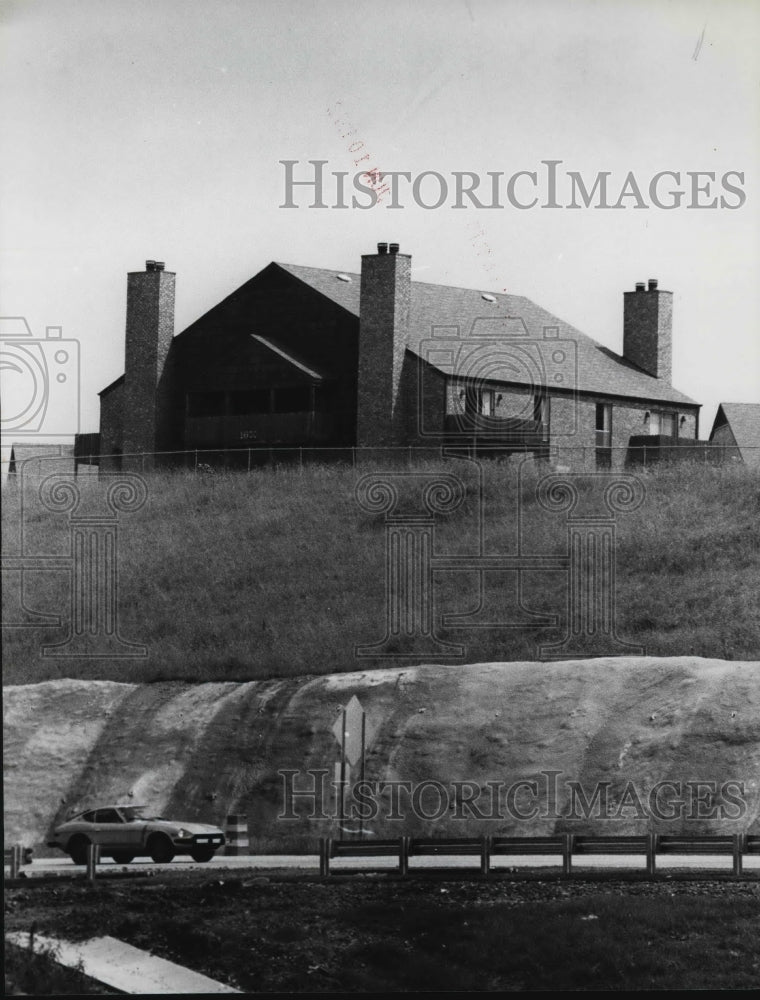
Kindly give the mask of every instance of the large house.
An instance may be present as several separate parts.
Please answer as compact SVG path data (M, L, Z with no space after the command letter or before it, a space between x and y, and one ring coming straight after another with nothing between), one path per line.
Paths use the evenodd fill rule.
M174 332L175 277L161 262L147 261L145 271L128 274L125 374L101 391L100 450L102 468L115 468L132 455L141 455L138 467L151 468L160 454L219 449L241 458L270 448L349 448L386 449L462 445L490 455L526 450L544 455L559 448L560 460L588 468L623 466L631 440L645 436L669 444L697 440L700 405L672 386L672 295L652 279L623 294L623 356L601 345L525 297L411 281L411 256L399 252L398 244L379 243L375 253L362 256L360 274L272 262L177 336Z

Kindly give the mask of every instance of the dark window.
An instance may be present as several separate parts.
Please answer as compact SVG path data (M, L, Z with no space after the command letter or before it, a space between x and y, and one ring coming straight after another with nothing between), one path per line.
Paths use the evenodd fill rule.
M225 393L222 391L212 391L208 392L196 392L188 394L188 416L193 417L207 417L224 415L225 411Z
M230 394L230 412L234 415L244 415L269 413L271 404L271 394L269 389L254 389L243 391L235 391Z
M612 409L610 404L602 403L596 403L596 462L597 468L610 468L612 455L611 448L612 438L611 429Z
M94 822L99 823L121 823L123 821L116 809L102 809L97 811L96 810Z
M88 812L79 817L82 821L90 823L95 821L95 812Z
M274 405L273 409L275 413L308 412L311 408L311 386L299 386L297 387L282 387L274 389Z
M468 384L465 388L465 413L470 416L478 415L485 416L492 416L494 412L494 404L495 400L494 391L490 389L484 389Z
M596 430L608 432L610 429L611 408L609 404L597 403L596 406Z

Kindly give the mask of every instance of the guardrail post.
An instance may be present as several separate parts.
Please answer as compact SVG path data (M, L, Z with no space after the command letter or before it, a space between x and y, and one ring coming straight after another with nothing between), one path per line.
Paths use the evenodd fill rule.
M481 874L485 876L489 874L490 870L491 852L491 837L487 835L482 837L481 852Z
M655 875L657 872L657 854L659 846L659 836L656 832L651 835L651 875Z
M646 850L646 871L649 876L653 876L655 873L655 834L649 833L647 837Z
M320 876L325 877L329 876L329 857L328 846L329 842L327 838L320 838L319 843L319 862Z
M86 876L89 882L93 883L96 876L97 866L100 860L100 847L96 844L88 844L87 848L86 869Z
M568 875L571 873L572 862L573 834L564 834L563 853L563 874Z
M407 875L408 871L408 863L410 840L409 836L401 836L399 843L399 871L401 875Z
M17 879L20 870L23 853L23 847L19 844L14 844L10 851L10 879Z
M743 846L743 835L738 833L733 835L733 874L736 876L741 876L743 868L742 862Z

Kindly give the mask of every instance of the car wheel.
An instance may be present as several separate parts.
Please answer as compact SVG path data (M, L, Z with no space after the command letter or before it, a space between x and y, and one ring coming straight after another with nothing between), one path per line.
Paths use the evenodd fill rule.
M126 865L132 862L134 858L134 854L127 852L115 852L111 855L115 863L123 865Z
M208 848L205 847L201 848L196 848L189 853L195 862L202 863L209 862L213 857L215 853L215 848Z
M150 856L155 863L169 863L174 859L175 853L174 846L170 840L165 836L161 835L154 835L148 839L148 849Z
M68 852L74 864L79 865L85 865L87 862L87 849L90 843L87 837L79 835L72 838L68 845Z

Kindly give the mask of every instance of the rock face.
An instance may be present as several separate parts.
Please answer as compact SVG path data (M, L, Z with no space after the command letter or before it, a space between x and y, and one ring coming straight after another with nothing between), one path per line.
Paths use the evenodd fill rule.
M227 814L247 814L252 852L314 849L318 837L360 829L365 836L398 836L401 832L458 835L572 832L757 832L760 828L760 662L732 662L686 657L658 659L630 657L548 663L524 662L444 666L434 665L246 683L160 683L136 685L100 681L60 680L5 688L5 843L21 842L41 852L50 828L74 811L110 801L144 803L157 814L224 825ZM352 766L342 816L334 781L341 752L339 740L341 711L355 695L365 712L364 790L352 786L363 774L360 760ZM362 744L355 727L348 737L349 757Z

